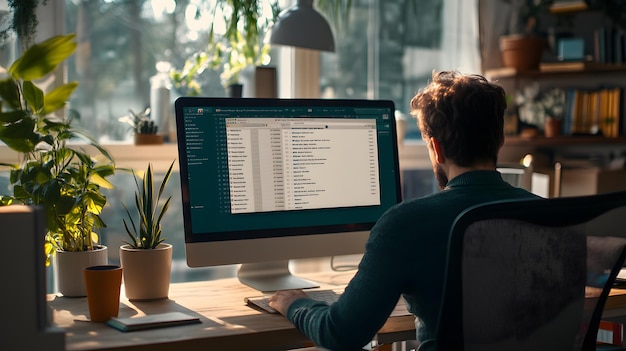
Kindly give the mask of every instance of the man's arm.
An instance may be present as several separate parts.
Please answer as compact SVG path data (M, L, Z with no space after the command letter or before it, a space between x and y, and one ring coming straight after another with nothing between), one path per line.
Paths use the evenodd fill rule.
M373 339L376 333L383 325L395 307L402 291L402 286L406 286L408 277L405 270L408 265L403 261L408 257L407 248L403 248L393 235L389 236L374 228L358 270L336 303L330 306L325 303L309 299L301 290L279 291L272 297L270 305L288 318L298 329L319 346L331 349L348 350L360 349ZM394 224L396 220L392 220L384 227L387 234L397 232Z

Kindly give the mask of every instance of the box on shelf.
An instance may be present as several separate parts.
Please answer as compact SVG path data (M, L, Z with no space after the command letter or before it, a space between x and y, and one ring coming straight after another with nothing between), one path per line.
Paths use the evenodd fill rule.
M626 190L626 169L611 170L599 168L563 168L561 171L560 196L578 196Z

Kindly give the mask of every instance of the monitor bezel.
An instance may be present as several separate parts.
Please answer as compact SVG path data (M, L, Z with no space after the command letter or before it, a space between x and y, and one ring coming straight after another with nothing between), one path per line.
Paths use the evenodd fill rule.
M397 141L394 103L389 100L339 99L232 98L198 97L181 97L176 100L175 105L183 210L185 240L187 263L190 267L257 262L261 256L267 258L263 260L280 260L284 259L318 257L322 251L325 256L358 254L363 252L369 233L376 221L336 225L328 225L272 229L248 230L241 232L229 232L235 238L230 238L192 233L191 226L190 200L187 168L187 156L182 146L185 142L182 107L206 107L210 106L231 107L251 107L255 106L280 107L300 107L304 106L317 107L325 106L371 108L387 108L390 112L390 131L392 140ZM396 202L400 202L402 197L401 192L400 174L395 177ZM301 250L278 253L275 247L292 247L301 246L306 242L305 248ZM392 147L395 169L399 172L398 150L396 142ZM255 250L255 255L250 255L244 250L238 250L245 241L250 241L250 250ZM317 248L315 243L324 243L322 247Z

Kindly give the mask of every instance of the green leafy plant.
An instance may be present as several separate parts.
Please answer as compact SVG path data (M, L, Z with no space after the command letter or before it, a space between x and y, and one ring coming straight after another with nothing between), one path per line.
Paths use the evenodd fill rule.
M130 125L132 130L134 134L157 134L158 130L158 126L154 121L150 119L150 109L148 106L145 110L139 113L135 113L133 110L129 110L129 114L125 116L119 118L119 121Z
M272 18L262 18L261 13L263 2L259 0L218 0L215 4L214 13L223 13L226 30L224 34L216 34L213 20L210 29L207 50L194 53L185 63L182 69L178 70L174 69L169 74L175 88L185 91L185 95L199 95L201 91L200 85L195 78L207 68L216 70L222 69L221 79L223 87L238 83L241 71L249 66L261 65L269 60L270 45L263 42L263 36L280 11L277 0L270 2L272 9Z
M219 62L209 62L209 54L203 51L194 53L190 58L185 61L183 68L179 70L175 69L170 70L169 75L171 81L174 88L183 95L188 96L197 96L201 94L201 85L196 78L203 73L208 67L218 67L220 63ZM212 59L216 59L214 56Z
M537 35L538 33L541 16L546 13L549 8L553 4L554 0L527 0L520 3L521 6L518 10L519 17L517 25L518 31L520 34L531 35Z
M219 40L211 42L209 46L209 51L213 53L216 57L213 62L223 62L222 66L223 70L220 76L222 83L224 87L239 83L240 74L242 70L249 66L259 66L269 60L270 45L263 43L252 43L247 41L242 33L236 31L231 38L223 37ZM218 66L212 65L215 70Z
M138 181L137 176L133 173L136 186L135 199L135 207L138 213L138 217L137 221L133 220L133 216L125 204L122 203L127 214L130 224L123 218L123 221L125 229L130 238L130 241L123 241L127 244L136 249L153 249L166 239L161 238L162 229L161 221L169 206L172 197L167 198L161 205L161 197L172 173L174 162L172 162L164 176L155 198L154 178L151 164L149 164L141 183Z
M66 116L59 116L56 112L62 113L67 101L78 84L74 82L64 84L46 93L36 86L33 81L45 77L74 52L76 45L74 33L53 37L26 50L7 70L8 78L0 81L0 97L2 104L0 115L0 140L19 154L19 163L1 165L10 167L10 183L14 194L0 196L0 205L22 204L43 206L46 213L46 226L47 230L45 251L48 265L55 250L74 251L92 250L98 242L98 230L106 226L99 215L106 203L106 198L100 189L114 187L106 178L114 173L115 167L111 155L90 136L71 124L78 115L70 113ZM92 156L80 147L69 147L68 142L72 139L80 139L97 150L97 156Z

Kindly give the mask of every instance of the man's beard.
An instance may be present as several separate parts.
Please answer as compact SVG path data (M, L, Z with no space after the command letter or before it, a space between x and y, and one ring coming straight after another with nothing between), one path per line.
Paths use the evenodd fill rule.
M449 180L447 176L440 165L438 164L434 164L433 167L434 174L440 189L444 189L446 186Z

